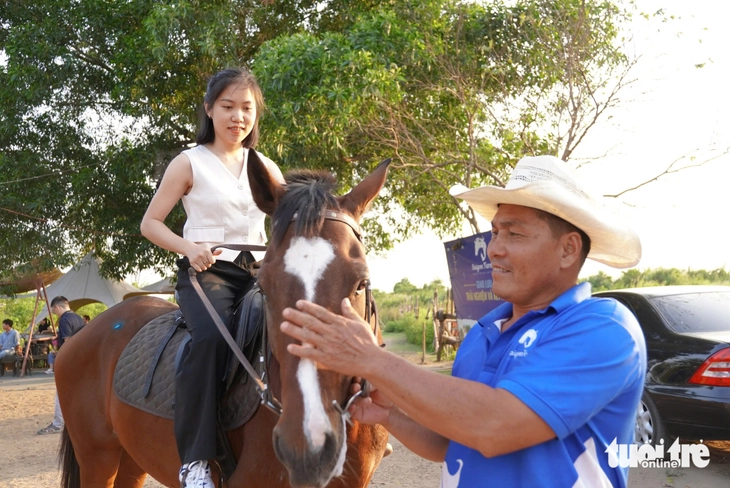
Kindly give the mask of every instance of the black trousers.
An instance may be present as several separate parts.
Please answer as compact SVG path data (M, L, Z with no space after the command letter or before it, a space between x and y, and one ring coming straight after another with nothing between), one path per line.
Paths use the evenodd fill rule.
M225 374L228 346L193 287L188 272L190 266L187 258L178 260L178 282L176 288L179 303L192 338L186 347L175 382L176 392L174 411L174 429L178 450L182 464L200 460L216 459L216 430L217 404ZM197 279L206 295L222 320L229 328L235 304L253 285L254 281L247 267L247 260L241 259L236 262L218 261L206 271L197 274ZM251 254L241 253L243 257Z

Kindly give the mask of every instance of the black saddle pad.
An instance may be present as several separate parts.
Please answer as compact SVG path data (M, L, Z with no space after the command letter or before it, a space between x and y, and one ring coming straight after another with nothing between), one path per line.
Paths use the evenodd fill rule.
M174 418L175 376L182 351L190 337L185 328L181 326L179 310L158 317L142 327L122 352L114 373L114 390L119 399L130 405L153 415L169 419ZM260 400L255 384L241 368L235 372L219 405L219 419L224 430L230 430L244 424L257 410ZM260 349L251 363L260 375L263 368Z

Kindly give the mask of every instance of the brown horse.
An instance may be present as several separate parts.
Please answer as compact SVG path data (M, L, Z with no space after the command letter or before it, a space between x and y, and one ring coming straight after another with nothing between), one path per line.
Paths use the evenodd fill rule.
M339 410L346 404L353 378L318 369L317 365L288 354L285 347L293 340L279 332L283 308L294 306L296 300L304 297L339 313L341 300L346 296L365 317L368 270L358 228L359 219L383 186L388 164L382 164L347 195L336 197L331 193L335 185L331 176L313 172L299 173L284 187L272 178L252 150L246 167L255 203L273 219L273 236L257 278L266 296L267 330L272 355L268 371L269 389L282 405L281 415L260 407L250 421L227 434L239 465L227 482L227 487L366 487L382 457L387 444L387 433L382 427L347 423ZM115 366L126 345L145 323L177 307L163 300L145 297L130 299L106 311L65 344L56 361L55 375L59 399L66 423L61 448L64 487L98 488L102 487L141 488L147 473L167 486L178 486L179 460L171 421L134 408L118 399L112 387Z

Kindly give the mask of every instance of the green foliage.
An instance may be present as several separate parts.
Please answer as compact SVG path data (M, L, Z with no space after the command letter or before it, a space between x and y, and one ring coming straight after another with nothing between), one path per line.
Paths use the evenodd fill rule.
M397 332L406 334L407 342L418 346L422 345L423 335L423 329L425 326L426 342L427 350L433 350L434 336L434 332L431 318L427 320L422 316L417 320L412 313L408 313L397 319L387 322L384 327L384 332Z
M33 315L36 299L32 297L29 298L0 299L0 320L4 320L5 318L9 318L13 320L15 324L15 329L21 332L25 332L30 325ZM106 305L97 302L85 305L74 311L80 315L89 315L92 319L108 308ZM38 313L46 307L45 303L40 302Z
M626 270L615 280L602 272L582 280L590 283L593 291L598 291L616 289L655 286L694 285L730 285L730 272L722 268L709 271L705 270L681 270L674 268L658 268L641 271L637 269Z
M75 312L81 316L85 315L89 315L90 318L93 319L98 315L108 309L107 305L97 302L91 303L78 308Z
M434 334L432 322L434 313L430 310L435 291L438 295L439 300L443 301L446 297L447 289L439 279L419 289L406 278L394 285L394 291L390 293L374 290L373 295L377 305L379 319L383 325L384 332L402 332L406 334L408 342L420 346L422 342L422 328L425 324L427 348L433 349ZM416 302L418 306L418 318L416 318L415 309Z
M379 246L387 247L393 242L429 227L439 233L458 231L465 217L476 231L479 227L470 208L460 206L447 192L454 183L471 187L486 184L502 185L517 159L526 154L558 154L567 159L605 109L616 104L614 85L631 63L619 47L619 26L629 15L609 2L566 0L541 0L483 3L450 0L390 1L357 17L349 30L335 33L300 33L264 44L252 67L267 89L272 116L265 121L267 137L264 143L277 158L335 171L347 186L385 156L395 158L387 188L374 204L382 220L364 224ZM384 219L388 234L379 226Z
M396 241L429 228L441 233L458 231L465 217L478 229L473 213L448 195L450 185L501 184L522 154L558 153L567 158L605 109L615 104L615 91L605 83L628 64L617 41L626 14L610 2L590 0L522 0L515 2L475 2L452 0L331 1L161 0L9 0L0 9L0 221L3 231L0 253L0 272L37 259L45 269L70 265L92 248L103 261L101 274L119 279L139 269L151 268L165 276L173 265L176 256L151 244L139 234L139 223L167 162L194 140L198 108L209 76L224 66L250 65L261 82L269 108L262 121L261 149L287 169L302 166L333 171L346 191L385 157L395 157L392 174L371 215L383 217L364 222L370 248L387 249ZM167 224L179 231L185 218L180 206L170 214Z
M154 184L171 158L194 140L198 112L208 76L225 67L251 64L263 42L303 30L346 29L361 10L370 8L375 2L364 1L353 7L343 0L320 1L186 0L181 2L165 0L41 0L30 2L10 0L0 6L0 225L2 229L0 273L36 259L42 270L68 266L92 248L103 261L101 273L119 279L137 270L151 268L166 275L177 257L152 245L139 234L139 223L154 191ZM167 218L171 228L180 230L185 217L179 207Z
M410 282L407 278L403 278L402 280L395 284L393 289L393 293L407 294L411 294L417 290L416 286L410 283Z
M3 320L7 318L13 320L15 329L23 334L28 327L31 321L35 304L35 298L23 298L21 299L0 299L0 320Z

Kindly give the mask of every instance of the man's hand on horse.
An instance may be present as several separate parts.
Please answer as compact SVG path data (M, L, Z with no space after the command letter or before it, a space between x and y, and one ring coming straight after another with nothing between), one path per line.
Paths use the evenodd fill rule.
M367 377L367 367L373 363L373 356L382 352L367 322L361 319L351 305L348 298L342 300L342 316L333 313L321 306L305 300L299 300L296 305L298 309L286 308L283 312L284 321L281 325L281 331L298 340L302 344L290 344L287 349L292 354L299 357L314 360L324 368L347 375Z
M389 419L391 408L395 405L371 383L367 383L367 388L368 392L367 396L359 396L349 408L349 412L353 420L367 424L384 424ZM351 394L355 394L362 389L360 381L353 381L350 391Z

